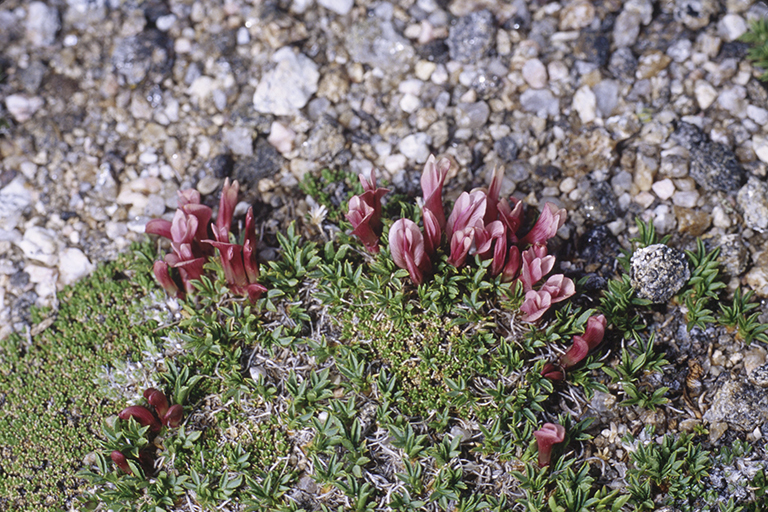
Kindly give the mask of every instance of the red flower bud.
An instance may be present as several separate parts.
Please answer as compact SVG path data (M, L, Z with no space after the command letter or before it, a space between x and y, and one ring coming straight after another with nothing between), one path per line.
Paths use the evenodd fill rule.
M183 406L177 404L170 407L167 411L163 418L163 424L169 427L173 428L178 427L181 422L183 415Z
M563 442L565 438L565 429L562 425L549 423L545 423L540 430L533 433L537 440L539 454L538 461L540 467L549 466L551 459L553 445Z
M131 469L127 462L126 457L119 451L116 450L111 453L110 457L115 464L119 468L124 472L130 475L133 474Z
M155 409L159 417L163 417L166 413L169 406L167 398L163 393L158 390L154 388L149 388L143 392L144 397Z
M149 426L151 432L158 432L161 428L159 421L151 411L145 407L141 406L130 406L121 411L118 416L123 420L128 420L131 416L140 424L143 426Z

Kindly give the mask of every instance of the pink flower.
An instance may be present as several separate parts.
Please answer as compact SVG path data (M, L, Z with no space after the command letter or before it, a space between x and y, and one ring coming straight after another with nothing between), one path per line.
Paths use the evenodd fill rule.
M369 204L360 196L353 196L349 202L349 212L345 215L354 228L352 234L357 236L361 240L368 251L375 254L379 252L378 242L380 238L374 229L374 219L375 211L373 206Z
M413 282L418 285L423 283L425 273L431 271L431 262L425 251L424 240L422 235L415 223L408 219L398 219L391 227L389 233L389 239L390 251L394 261L399 268L407 269Z
M558 368L555 364L547 362L540 372L540 374L544 377L554 381L560 381L564 380L564 376L563 371Z
M168 410L169 404L166 396L160 391L154 388L149 388L144 391L143 395L150 405L154 407L157 413L160 417L164 416Z
M218 249L221 257L221 261L227 283L232 292L239 295L247 295L254 303L266 289L261 285L255 282L258 277L258 271L249 273L246 269L244 257L244 246L237 244L223 243L211 240L206 241ZM255 265L255 260L248 264Z
M458 230L453 233L450 244L450 256L447 262L457 268L459 268L465 264L467 255L469 254L474 244L476 232L479 228L471 227L466 227L468 228Z
M582 336L574 336L572 345L560 359L560 364L564 370L570 369L582 361L588 354L590 350L589 346Z
M111 460L115 463L116 466L129 475L132 475L133 473L127 461L127 459L120 451L114 450L110 455Z
M583 335L577 335L573 337L573 344L560 359L560 363L563 368L567 370L575 366L579 363L595 348L602 342L607 324L606 318L602 315L588 317L587 326Z
M363 174L359 174L359 179L365 192L360 197L364 202L373 208L374 212L370 222L372 229L379 235L382 226L381 221L382 212L381 207L381 202L384 195L389 192L389 189L382 188L378 188L376 182L376 174L375 170L371 170L370 179L366 179Z
M442 236L441 226L440 228L439 220L431 210L425 208L423 209L424 235L425 249L428 255L433 255L440 244Z
M247 277L250 283L255 283L259 276L259 269L256 257L256 251L258 243L254 224L253 211L251 206L246 213L245 228L245 234L243 248L243 253L244 265Z
M550 423L545 423L540 430L538 430L533 433L537 441L538 449L538 462L540 467L544 467L549 465L551 460L553 446L564 441L565 437L565 429L562 425Z
M433 215L441 229L445 228L446 222L442 201L442 190L446 176L450 167L450 160L444 158L437 162L434 155L430 155L425 165L421 178L421 185L423 193L424 206L422 210L429 210Z
M119 413L118 417L123 420L127 420L132 417L141 425L150 427L150 432L156 433L160 431L161 427L160 423L154 413L145 407L141 406L131 406L124 409Z
M546 203L536 223L529 233L521 240L521 244L544 244L556 235L557 231L564 223L568 214L565 209L559 209L551 203Z
M520 308L521 311L526 314L522 318L523 321L530 322L534 322L543 316L552 304L550 293L543 291L529 290L525 295L524 301Z
M181 280L184 286L184 290L188 293L194 292L193 280L200 280L203 273L203 267L206 261L205 257L190 259L185 259L174 253L170 253L165 256L165 262L172 268L178 269ZM184 252L183 257L189 256Z
M186 205L191 204L200 204L201 199L201 195L197 190L193 189L188 189L184 190L180 190L177 192L178 196L177 204L178 208L182 208Z
M162 423L166 426L172 428L178 427L181 422L183 415L183 406L177 404L170 407L164 415L162 415Z
M593 349L601 343L604 337L605 330L607 326L607 321L604 315L601 314L596 316L592 316L588 318L587 323L583 337L588 344L591 350Z
M551 255L544 255L546 252L546 247L540 245L538 249L535 245L522 253L522 269L520 278L526 292L532 290L534 285L540 281L545 275L551 271L555 263L555 257ZM545 250L541 252L541 247Z
M153 268L153 272L157 281L168 294L179 298L183 298L184 293L180 291L175 281L170 277L169 266L165 261L155 261Z
M508 202L504 199L500 200L497 205L498 215L499 219L505 224L507 231L508 241L513 244L518 242L517 233L523 221L523 203L512 198L515 203L513 208L510 207Z
M485 214L487 203L486 195L481 191L474 191L471 193L463 192L459 197L455 203L446 225L446 236L451 241L454 233L461 230L467 231L467 228L475 228L484 229L483 219Z
M573 282L570 278L565 277L561 274L557 274L549 277L540 290L549 293L552 303L560 302L574 295L575 293L575 286Z
M522 260L519 248L513 244L509 249L505 265L502 272L502 282L510 282L515 279L520 269Z
M485 229L477 231L476 242L476 253L480 255L483 259L492 259L492 263L490 269L490 276L498 276L502 271L504 266L507 254L507 248L506 229L504 225L501 221L493 221L486 225Z
M487 204L484 222L488 224L496 220L498 215L497 206L499 202L499 196L504 175L504 167L498 166L494 168L493 176L486 195L487 199Z
M226 178L221 192L219 208L218 214L215 225L213 227L214 237L218 242L229 243L229 233L232 219L238 196L239 184L236 180L230 184L229 178Z

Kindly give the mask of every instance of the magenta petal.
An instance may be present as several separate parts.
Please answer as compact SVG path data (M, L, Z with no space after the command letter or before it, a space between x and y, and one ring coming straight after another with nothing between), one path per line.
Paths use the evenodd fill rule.
M171 239L171 222L167 220L163 219L152 219L146 224L145 229L145 233L150 234L154 234L162 236L166 238Z
M115 463L115 465L119 468L124 472L130 475L134 474L133 473L129 465L125 456L120 451L114 450L110 455L111 460Z
M539 319L544 315L551 305L551 296L545 291L539 291L531 290L526 293L524 302L519 309L526 314L522 317L522 321L533 322Z
M418 285L424 282L424 273L431 270L431 262L425 251L425 245L423 236L414 222L408 219L399 219L391 226L389 234L390 251L395 262L400 268L407 269L413 282Z
M174 428L178 427L181 422L183 415L183 406L177 404L170 407L167 411L165 415L163 415L163 424L170 428Z
M258 283L251 283L246 288L246 292L251 303L255 304L268 289L262 285Z
M540 467L548 466L551 461L552 450L554 445L563 442L565 438L565 429L562 425L549 423L545 423L540 430L538 430L533 433L537 441L538 449L539 453L538 460Z
M141 426L149 426L151 431L156 432L160 430L160 424L154 414L148 409L142 406L131 406L124 409L119 413L118 417L123 420L127 420L132 416Z
M522 258L518 247L513 245L509 249L505 266L502 272L502 282L510 282L515 279L520 268Z
M178 208L182 208L187 205L194 204L200 204L201 199L201 195L197 190L193 189L187 189L183 190L180 190L177 192L178 196L177 204Z
M550 294L552 303L560 302L574 295L575 293L575 285L571 279L563 276L561 273L550 277L541 288L542 291L546 291Z
M590 348L586 341L579 335L573 337L573 344L560 359L560 363L563 368L567 370L577 365L588 355Z
M439 246L441 241L442 233L439 222L439 220L433 212L425 207L422 212L423 213L424 227L424 235L425 249L428 255L433 255Z
M180 293L178 287L170 275L169 266L165 261L156 261L153 266L153 272L158 282L168 294L176 296Z
M601 343L604 337L605 330L607 326L607 321L604 315L600 315L588 317L587 324L583 337L588 344L591 350Z
M220 199L219 209L215 225L219 234L229 232L234 211L237 201L239 188L239 184L236 180L230 184L229 178L226 178L222 188ZM224 242L229 240L218 240Z
M433 214L440 228L444 229L446 222L442 200L442 191L445 179L450 168L450 160L443 158L437 164L434 155L430 155L425 165L421 178L421 186L423 194L424 208L430 210Z
M160 417L164 416L167 411L169 406L167 398L164 393L154 388L149 388L145 390L143 396L147 399L148 403L154 407L157 413Z
M544 377L554 381L560 381L564 380L564 376L562 371L555 364L547 362L540 372L540 374Z

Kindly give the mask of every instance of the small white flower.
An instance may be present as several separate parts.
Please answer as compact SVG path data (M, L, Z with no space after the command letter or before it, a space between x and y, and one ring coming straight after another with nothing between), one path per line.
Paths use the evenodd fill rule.
M320 228L322 227L322 223L325 219L328 213L327 208L323 205L313 205L308 214L310 223Z

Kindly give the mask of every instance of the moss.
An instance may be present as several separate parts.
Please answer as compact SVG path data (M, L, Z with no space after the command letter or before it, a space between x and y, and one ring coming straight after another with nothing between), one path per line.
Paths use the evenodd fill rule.
M60 307L57 311L33 310L33 318L38 322L52 321L51 326L29 341L16 333L0 342L0 402L3 414L0 418L0 441L2 461L0 468L0 509L40 510L64 508L78 493L82 481L75 476L86 455L95 449L102 419L114 413L114 404L105 398L94 383L96 375L115 360L140 360L142 340L149 339L158 342L162 332L155 332L156 322L149 321L139 325L131 323L130 318L136 315L136 299L147 295L146 279L134 280L128 279L132 266L140 273L150 272L144 261L132 252L119 257L117 261L101 265L90 277L62 291L59 296Z

